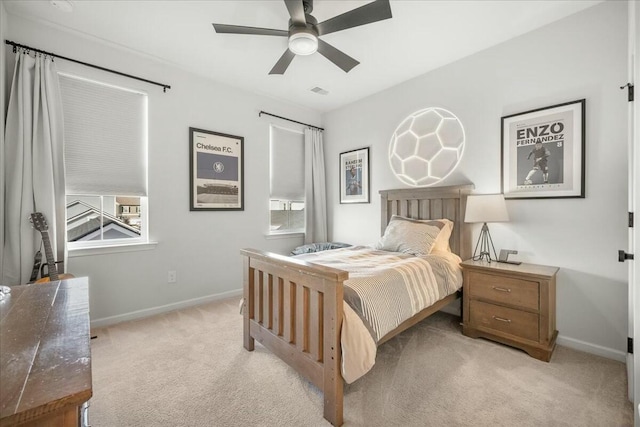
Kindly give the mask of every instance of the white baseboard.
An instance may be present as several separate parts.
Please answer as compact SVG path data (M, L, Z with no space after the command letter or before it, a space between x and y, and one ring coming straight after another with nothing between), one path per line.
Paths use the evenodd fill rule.
M558 335L556 342L557 344L588 353L611 359L626 363L627 354L625 352L609 348L560 335Z
M238 289L217 294L191 299L165 305L145 309L113 316L97 319L91 321L91 328L99 328L112 325L126 321L138 319L175 310L224 299L241 296L243 292L242 289Z

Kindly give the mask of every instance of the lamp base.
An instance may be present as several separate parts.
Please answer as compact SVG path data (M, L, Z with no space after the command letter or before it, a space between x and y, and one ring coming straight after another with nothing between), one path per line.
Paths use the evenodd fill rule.
M483 260L489 263L493 261L497 261L498 259L488 227L487 223L485 222L482 227L480 235L473 254L472 260L477 261L481 261ZM490 250L492 249L494 257L492 259ZM480 248L480 251L478 255L478 248Z

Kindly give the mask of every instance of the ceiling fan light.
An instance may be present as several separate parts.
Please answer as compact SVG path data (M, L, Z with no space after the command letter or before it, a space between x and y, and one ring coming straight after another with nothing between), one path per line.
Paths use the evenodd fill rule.
M318 47L318 41L317 37L313 34L302 32L290 35L288 45L290 50L297 55L308 55L312 54L316 52Z

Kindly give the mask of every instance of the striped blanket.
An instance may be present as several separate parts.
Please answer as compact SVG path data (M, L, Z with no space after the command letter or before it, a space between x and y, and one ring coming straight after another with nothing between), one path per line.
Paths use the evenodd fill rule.
M420 311L459 289L462 284L461 270L451 256L430 255L419 257L393 252L382 251L362 246L345 248L297 256L307 261L348 271L351 277L344 284L344 300L361 319L376 343L388 333Z

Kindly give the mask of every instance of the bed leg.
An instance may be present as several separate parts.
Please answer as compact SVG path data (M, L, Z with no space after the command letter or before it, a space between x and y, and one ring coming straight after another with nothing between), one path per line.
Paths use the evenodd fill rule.
M324 417L334 426L341 426L343 423L343 381L341 373L341 353L340 334L342 322L342 315L343 293L342 282L326 285L324 319L324 387L323 391L324 397Z
M324 401L324 418L328 420L332 425L337 427L342 426L343 422L343 381L341 376L329 384L325 380Z
M249 258L244 256L243 267L243 298L244 296L243 305L243 342L244 348L248 351L253 351L255 341L253 337L251 337L250 330L250 319L254 312L254 269L249 267Z
M250 332L250 327L249 318L248 314L246 314L247 309L245 305L244 322L244 335L243 340L244 348L248 351L253 351L254 349L254 343L255 341L253 337L251 337Z

